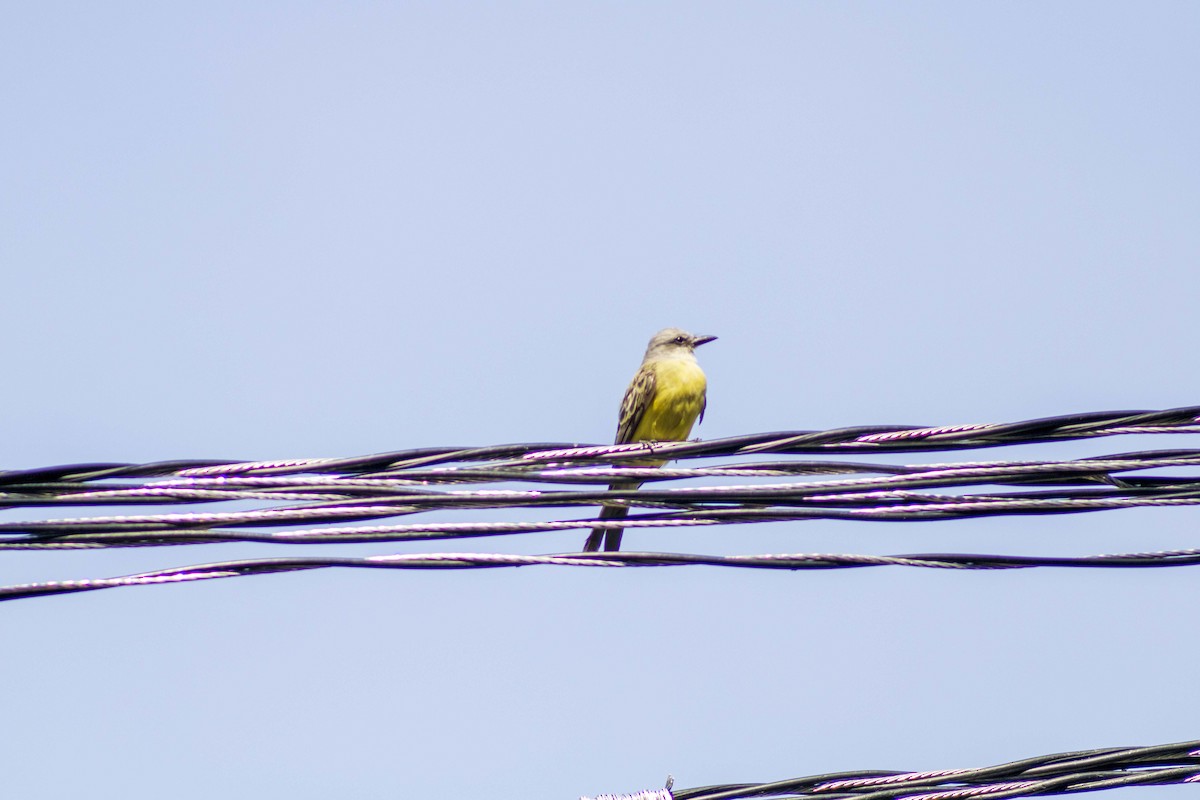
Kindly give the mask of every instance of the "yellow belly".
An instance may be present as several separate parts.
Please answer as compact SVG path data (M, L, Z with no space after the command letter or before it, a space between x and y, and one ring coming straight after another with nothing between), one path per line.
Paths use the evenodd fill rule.
M655 368L656 376L654 396L633 434L632 441L681 441L687 439L696 420L704 406L706 379L704 373L695 362L678 360L661 361Z

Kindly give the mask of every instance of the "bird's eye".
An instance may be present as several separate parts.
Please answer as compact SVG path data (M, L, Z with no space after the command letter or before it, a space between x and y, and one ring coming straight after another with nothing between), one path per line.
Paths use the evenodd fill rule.
M673 341L677 344L684 344L686 341L686 337L682 336L677 336Z

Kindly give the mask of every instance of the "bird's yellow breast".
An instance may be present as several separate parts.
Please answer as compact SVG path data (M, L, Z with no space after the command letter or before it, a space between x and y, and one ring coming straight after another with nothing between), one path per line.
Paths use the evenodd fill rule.
M706 388L706 378L702 370L693 360L669 359L654 363L655 387L653 396L632 437L633 441L681 441L687 439L696 420L704 407Z

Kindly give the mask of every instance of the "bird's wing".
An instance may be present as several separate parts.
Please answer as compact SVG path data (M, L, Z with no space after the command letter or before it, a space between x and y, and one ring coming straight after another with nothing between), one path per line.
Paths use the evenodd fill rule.
M626 392L621 405L618 426L615 443L620 444L633 442L632 437L650 404L656 390L656 376L654 370L643 367L634 378Z
M706 408L706 393L701 396L701 402L700 409L697 421L697 425L703 422L704 415Z

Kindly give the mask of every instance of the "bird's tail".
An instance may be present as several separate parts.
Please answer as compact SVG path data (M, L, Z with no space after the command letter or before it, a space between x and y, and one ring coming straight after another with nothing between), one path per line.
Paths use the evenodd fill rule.
M594 552L600 550L602 539L604 544L604 550L608 552L619 551L623 533L623 528L611 528L600 527L593 528L586 541L583 550L585 552ZM628 512L628 506L614 506L606 505L602 509L598 519L602 521L626 518ZM633 490L641 486L640 482L620 482L609 485L609 490Z

